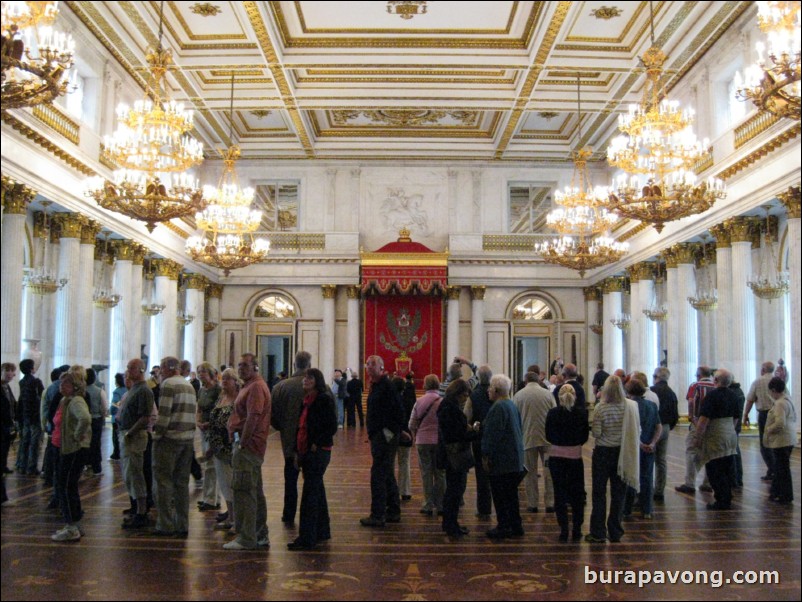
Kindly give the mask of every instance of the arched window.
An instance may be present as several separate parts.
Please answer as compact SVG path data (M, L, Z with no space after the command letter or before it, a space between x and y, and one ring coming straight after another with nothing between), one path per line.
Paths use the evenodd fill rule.
M522 298L522 300L513 307L513 319L518 320L552 320L554 317L551 307L541 299L533 296Z
M265 297L260 301L255 310L254 316L258 318L269 318L280 319L293 318L297 317L297 311L292 301L285 296L272 294Z

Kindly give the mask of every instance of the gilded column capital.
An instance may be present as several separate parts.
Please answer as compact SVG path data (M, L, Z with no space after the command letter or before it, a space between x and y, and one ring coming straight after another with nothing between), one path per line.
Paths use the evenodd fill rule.
M700 245L695 243L678 243L672 247L676 260L678 264L695 264L697 256L698 256L701 249Z
M461 286L447 286L446 292L447 300L452 301L458 301L460 297L461 291Z
M470 288L473 301L474 300L483 301L485 297L486 291L486 286L471 286Z
M19 183L7 176L2 176L2 204L4 213L11 214L20 214L25 215L27 212L27 206L32 201L36 194L34 190L23 184Z
M152 264L155 271L155 277L166 277L172 280L178 280L181 271L184 266L170 259L158 258L152 260Z
M59 238L71 238L80 239L82 234L82 230L86 220L82 215L75 213L62 212L54 214L54 220L58 225L58 234Z
M673 246L668 248L664 249L661 253L665 259L666 269L677 268L678 264L676 254L673 249Z
M361 287L358 285L352 285L346 287L346 293L348 299L360 299Z
M622 276L616 276L607 278L601 282L601 289L603 294L608 294L614 292L624 292L626 289L626 278Z
M185 289L189 289L205 291L206 287L209 282L208 278L200 274L192 273L184 273L182 276L182 284Z
M206 293L209 298L222 299L224 285L215 283L208 283L206 289Z
M731 233L731 243L740 242L752 242L752 231L754 227L754 220L748 217L739 216L726 220L724 223Z
M149 251L144 245L138 243L134 243L133 258L133 265L139 266L143 266L145 258Z
M800 212L800 201L801 195L800 190L800 186L791 186L786 192L780 193L777 196L786 208L788 219L798 219L801 217Z
M335 285L321 285L323 299L336 299L337 286Z
M626 270L630 280L630 282L637 282L641 280L654 280L654 264L647 262L640 262L629 266Z
M90 218L86 218L86 223L82 224L81 235L81 245L96 245L96 239L102 228L100 223Z
M116 260L125 261L133 261L136 243L133 241L124 239L122 240L114 240L113 245L114 253Z
M601 301L602 299L601 289L595 286L590 287L584 287L583 290L584 298L586 302L593 301Z
M731 233L725 222L710 228L710 231L715 238L716 248L731 248Z
M33 215L33 229L34 237L39 238L46 238L47 232L45 225L45 216L44 212L36 211Z

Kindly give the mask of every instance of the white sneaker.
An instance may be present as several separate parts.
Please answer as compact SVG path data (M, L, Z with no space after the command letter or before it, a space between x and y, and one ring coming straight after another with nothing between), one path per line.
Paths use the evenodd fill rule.
M81 534L78 528L73 525L68 525L63 528L50 537L54 541L60 542L67 541L77 541L81 539Z
M269 548L270 546L269 538L267 536L260 538L257 541L257 547L262 548Z
M237 540L233 540L223 545L223 549L230 550L249 550L254 548L249 548L241 544Z

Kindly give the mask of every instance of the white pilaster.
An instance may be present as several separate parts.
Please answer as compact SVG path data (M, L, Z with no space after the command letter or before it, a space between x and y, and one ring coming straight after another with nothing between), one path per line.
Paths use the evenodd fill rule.
M325 285L322 287L323 305L322 310L323 316L323 320L321 336L321 349L320 368L328 382L331 377L334 369L335 317L336 285ZM386 366L387 370L392 371L392 366Z
M81 336L79 341L78 318L78 291L83 284L80 275L80 249L79 230L74 237L61 237L59 245L59 255L58 278L68 280L67 284L56 293L56 311L54 361L56 366L77 363L79 355L79 345L85 342Z
M471 339L472 343L471 348L471 360L476 365L480 365L486 363L485 335L484 312L484 298L486 291L485 286L471 286L472 298L472 302ZM449 362L453 358L448 358Z
M191 362L193 367L195 367L204 360L203 353L205 313L204 310L204 294L202 289L187 287L185 293L185 310L187 314L194 316L193 321L185 326L183 330L183 359L187 359Z
M130 321L131 312L134 301L130 293L132 278L132 259L120 259L119 257L115 260L112 283L113 290L118 292L122 297L119 303L109 311L110 315L110 356L109 373L113 375L119 372L124 372L128 361L140 355L131 356L130 352L134 335Z
M164 310L159 314L151 319L151 332L149 348L149 360L151 365L156 365L165 357L178 355L178 324L177 320L178 304L178 293L177 286L178 270L171 267L164 268L160 274L158 266L154 282L154 302L165 306ZM154 260L165 262L169 260Z
M360 342L361 323L360 316L360 290L359 286L355 285L347 288L347 339L347 358L348 368L355 371L357 374L361 374L360 365L363 363L360 361L361 355L360 351L361 347Z
M603 353L606 371L612 374L615 369L624 368L623 345L623 331L612 324L612 320L617 317L622 313L622 290L613 290L603 289L603 338L604 342L603 349Z
M456 355L460 355L459 350L459 309L460 287L456 286L449 286L447 292L447 326L446 349L446 365L450 364Z
M752 269L751 240L741 241L732 240L732 282L731 286L732 298L731 316L732 340L732 350L731 363L734 376L736 380L748 386L757 376L757 366L755 336L755 311L754 296L747 283L752 276Z
M82 240L79 252L79 264L80 284L76 292L78 298L77 303L77 325L78 333L81 333L81 343L77 346L78 356L75 362L87 367L91 367L93 358L92 349L92 339L91 335L93 324L93 296L95 283L94 278L95 271L94 266L95 262L94 258L95 246L94 241L90 244Z

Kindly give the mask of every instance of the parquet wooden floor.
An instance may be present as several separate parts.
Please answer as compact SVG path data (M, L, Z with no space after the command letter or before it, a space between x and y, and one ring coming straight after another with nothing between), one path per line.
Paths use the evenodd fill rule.
M462 519L472 533L456 543L441 533L439 520L419 514L421 491L417 461L413 454L413 501L404 502L402 522L378 531L360 527L358 519L369 514L369 450L363 429L347 430L337 436L333 458L325 479L332 517L332 540L311 552L289 552L285 546L297 533L280 522L283 491L282 462L278 436L271 434L263 473L267 500L271 547L268 551L228 552L221 547L230 537L212 530L213 514L194 510L201 491L192 489L190 536L185 540L157 538L120 530L121 512L128 504L117 463L105 462L103 476L80 480L86 536L76 544L56 544L49 537L62 524L58 513L45 509L48 495L40 479L9 476L5 481L15 505L1 509L2 600L283 600L595 600L693 599L800 600L800 449L791 456L796 502L789 508L767 503L768 486L758 479L764 472L756 438L741 438L745 468L745 488L735 496L733 511L711 512L704 508L711 494L682 495L672 489L684 475L684 428L677 428L670 437L670 477L664 504L657 504L654 520L627 520L625 537L619 544L560 544L554 514L524 514L525 538L493 543L483 535L494 523L475 518L475 489L471 473ZM712 579L722 583L639 585L599 583L599 571L634 571L709 571ZM776 571L780 583L769 585L734 583L735 571ZM590 497L590 444L585 449L587 490ZM104 457L108 457L110 429L104 431ZM597 583L586 583L586 575L596 575ZM587 507L585 529L590 524Z

